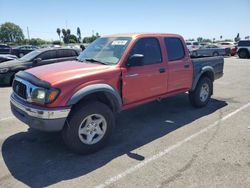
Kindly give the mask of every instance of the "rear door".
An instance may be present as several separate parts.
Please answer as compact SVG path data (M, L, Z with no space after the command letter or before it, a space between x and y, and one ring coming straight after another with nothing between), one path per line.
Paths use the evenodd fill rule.
M169 71L168 84L168 92L174 92L174 91L190 89L190 88L192 84L192 73L193 75L192 63L188 53L185 50L183 43L181 39L177 37L165 37L164 40L167 52L168 66Z
M57 53L58 62L70 60L76 59L76 58L78 55L76 51L72 49L59 49L58 48Z
M144 55L142 66L134 66L128 67L122 72L123 87L122 89L123 101L125 105L131 103L136 102L153 97L166 93L167 89L167 77L166 64L163 60L162 55L160 44L158 38L152 37L147 38L142 38L138 40L132 48L129 54L129 57L135 54L140 54Z

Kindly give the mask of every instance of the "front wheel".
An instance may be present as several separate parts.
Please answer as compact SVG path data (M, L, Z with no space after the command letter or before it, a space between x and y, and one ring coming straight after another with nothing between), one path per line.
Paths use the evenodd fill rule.
M73 111L69 117L63 129L62 133L63 139L66 145L73 151L77 153L84 154L92 153L102 148L107 142L111 134L115 124L114 117L113 113L109 107L104 104L100 102L88 102L77 106Z
M206 105L209 101L211 97L213 84L212 83L211 79L207 78L209 77L204 77L202 78L201 78L197 84L197 85L194 91L190 91L189 94L189 98L192 105L196 107L202 107Z

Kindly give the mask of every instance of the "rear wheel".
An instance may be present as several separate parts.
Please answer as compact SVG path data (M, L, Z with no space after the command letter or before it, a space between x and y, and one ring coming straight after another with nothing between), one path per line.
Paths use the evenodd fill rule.
M241 58L247 58L248 54L247 50L241 50L238 52L238 56Z
M73 151L81 154L85 154L94 152L102 148L107 142L111 134L115 124L114 117L113 113L109 107L104 104L100 102L88 102L90 103L85 103L81 105L78 105L69 117L62 131L63 139L66 145Z
M210 79L207 77L202 77L197 84L197 85L194 91L190 91L189 94L189 98L192 105L196 107L202 107L206 105L209 101L211 97L213 84L212 83L211 79Z

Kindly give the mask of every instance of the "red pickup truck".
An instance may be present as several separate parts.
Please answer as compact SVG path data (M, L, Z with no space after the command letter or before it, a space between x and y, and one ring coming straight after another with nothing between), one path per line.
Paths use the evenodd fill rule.
M213 92L213 81L223 75L224 58L220 57L207 57L191 59L188 50L182 37L174 34L160 34L154 33L150 34L140 33L137 34L124 34L105 36L96 40L87 47L79 56L77 60L38 67L17 73L13 83L13 92L11 96L11 108L14 115L23 122L27 124L32 128L47 131L62 131L62 135L66 145L75 152L82 153L89 153L97 150L104 146L110 136L115 125L114 113L152 101L188 91L191 104L197 107L202 107L207 104Z

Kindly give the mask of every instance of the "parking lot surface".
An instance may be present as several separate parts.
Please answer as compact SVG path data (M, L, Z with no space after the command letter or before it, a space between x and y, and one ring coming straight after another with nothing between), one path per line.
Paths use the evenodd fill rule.
M187 94L183 94L160 101L150 103L121 113L117 115L117 124L115 132L107 147L96 153L89 155L77 155L69 151L64 145L59 133L46 133L32 130L12 116L9 105L10 87L0 88L0 144L1 148L0 163L0 187L43 187L47 186L56 187L176 187L249 187L250 183L250 66L250 61L232 57L225 58L224 77L214 82L214 94L211 101L207 107L199 109L193 108L189 103Z

